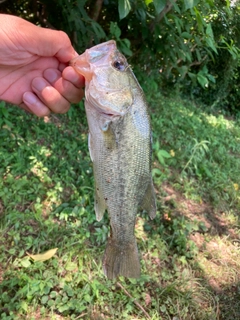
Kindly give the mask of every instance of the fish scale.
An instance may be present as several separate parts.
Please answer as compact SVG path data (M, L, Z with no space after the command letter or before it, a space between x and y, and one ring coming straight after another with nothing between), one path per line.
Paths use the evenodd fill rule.
M95 209L97 220L101 220L106 209L110 218L110 234L103 259L103 267L105 273L110 280L119 276L134 277L140 277L140 265L137 246L134 231L137 213L140 207L148 212L150 217L154 218L156 211L156 203L151 174L151 130L146 101L142 90L125 58L117 49L114 41L110 41L89 49L82 55L74 59L71 63L74 68L86 78L85 97L85 106L89 128L89 148L93 166L95 185Z

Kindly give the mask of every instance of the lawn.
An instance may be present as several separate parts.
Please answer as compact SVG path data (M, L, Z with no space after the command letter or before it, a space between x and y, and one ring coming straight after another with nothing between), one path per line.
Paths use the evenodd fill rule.
M16 107L6 107L4 103L0 104L0 268L0 319L118 319L225 320L240 319L240 224L239 220L240 204L240 120L179 97L164 96L159 92L157 83L149 80L142 85L149 101L153 132L153 176L158 205L157 217L151 221L145 213L139 213L135 230L141 257L142 274L140 279L126 279L122 277L113 281L107 280L102 271L102 258L109 229L107 213L101 222L96 222L93 204L93 172L87 146L87 126L83 103L73 106L67 115L52 115L43 119L27 114ZM29 256L45 252L58 247L54 256L45 261L35 261Z

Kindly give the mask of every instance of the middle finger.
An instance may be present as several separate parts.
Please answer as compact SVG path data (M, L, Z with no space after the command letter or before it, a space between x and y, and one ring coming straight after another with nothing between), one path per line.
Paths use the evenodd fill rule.
M63 75L59 70L53 69L48 69L44 71L44 78L50 83L51 83L54 88L57 89L60 94L67 100L71 103L76 103L80 101L82 99L83 95L83 91L82 89L83 85L83 81L74 71L74 73L70 71L68 66L63 72Z

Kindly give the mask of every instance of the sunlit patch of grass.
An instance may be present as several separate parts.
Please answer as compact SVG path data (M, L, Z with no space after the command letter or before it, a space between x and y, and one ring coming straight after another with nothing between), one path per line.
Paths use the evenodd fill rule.
M224 210L230 205L236 207L240 208L239 196L237 188L238 180L240 146L239 142L240 136L240 128L234 120L227 120L221 115L215 115L205 112L188 102L181 101L177 102L174 98L170 99L163 97L155 100L154 95L148 98L150 103L153 107L152 116L152 120L154 132L154 146L159 145L157 149L153 147L156 159L159 149L165 150L170 154L174 152L174 156L170 156L159 169L159 174L161 177L159 184L166 179L170 179L174 181L186 196L196 201L207 201ZM168 168L178 169L178 174L172 177L172 171Z
M222 237L218 237L214 236L216 237L209 238L205 245L205 247L199 254L197 258L200 267L203 271L207 280L208 280L211 286L211 283L218 287L214 288L218 291L224 290L227 287L234 285L240 281L240 276L239 272L240 268L240 247L238 239L232 240L227 236Z
M226 211L222 213L222 216L226 222L230 227L234 229L234 231L238 232L238 233L240 232L239 227L238 214L237 216L235 211L230 209L231 210L226 210Z

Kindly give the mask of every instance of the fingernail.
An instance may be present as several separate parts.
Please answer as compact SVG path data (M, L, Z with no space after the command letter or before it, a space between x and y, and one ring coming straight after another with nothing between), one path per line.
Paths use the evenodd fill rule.
M47 84L45 80L41 78L35 78L33 81L32 85L36 90L41 91L47 86Z
M56 81L59 76L58 72L55 72L57 71L51 69L48 69L44 72L44 76L46 79L47 80L51 83L55 81Z
M23 95L23 102L28 104L32 105L36 104L37 100L37 97L31 92L25 92Z

